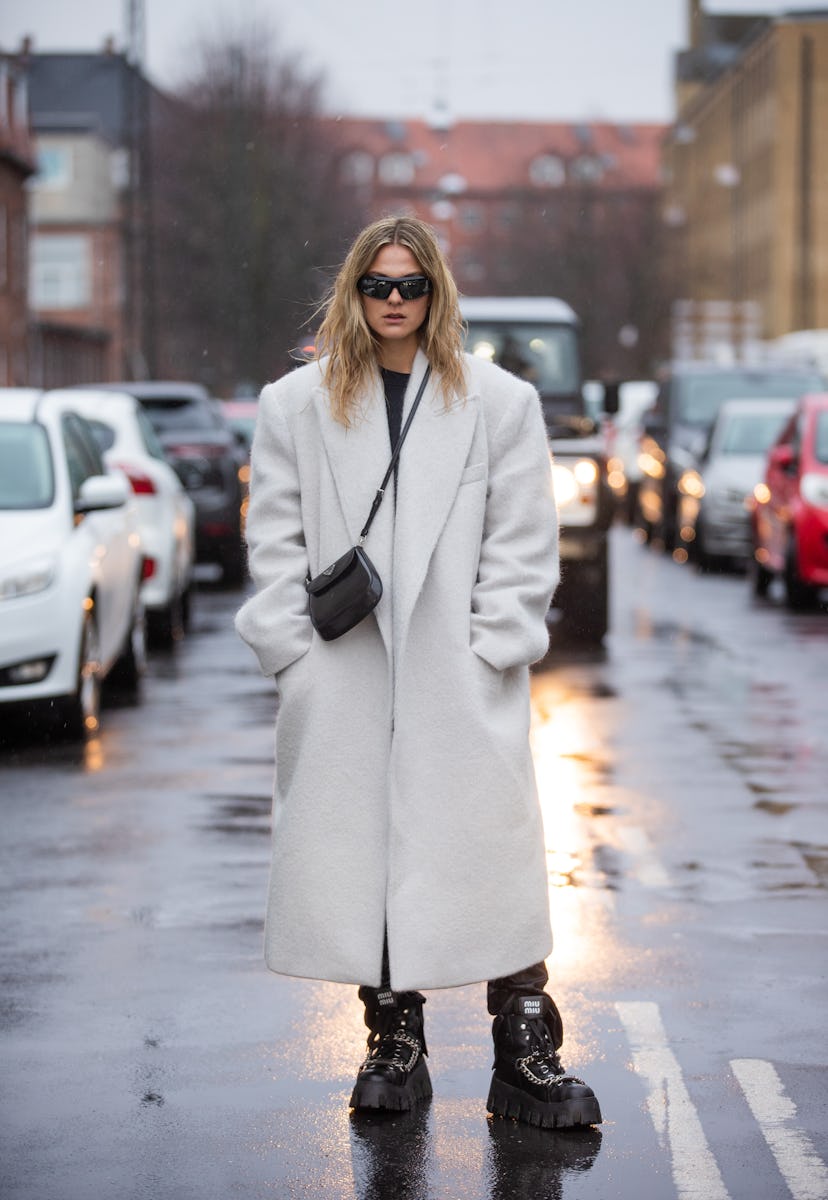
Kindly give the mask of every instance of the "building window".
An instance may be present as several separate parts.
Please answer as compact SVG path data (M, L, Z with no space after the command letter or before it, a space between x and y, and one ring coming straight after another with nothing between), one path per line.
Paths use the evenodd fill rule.
M364 185L372 183L374 172L374 160L371 154L366 151L353 151L345 156L342 160L340 170L340 175L343 182L347 184L358 185Z
M0 289L5 289L9 281L7 268L8 256L8 213L5 205L0 204Z
M413 181L415 173L414 162L409 154L401 152L393 152L384 155L379 162L378 169L380 181L386 185L408 185Z
M545 154L537 157L530 163L529 174L531 181L538 186L549 187L559 187L565 182L566 176L565 165L559 156L552 154Z
M73 156L71 147L54 145L48 146L40 145L37 150L37 172L28 185L39 190L58 191L68 187L73 177Z
M90 241L85 235L51 235L42 234L31 237L31 265L30 294L33 307L41 309L75 309L87 307L91 301Z
M486 272L484 263L478 258L473 250L469 248L463 248L458 253L455 267L458 278L464 283L478 283L485 279Z
M460 206L459 217L459 222L464 229L470 231L479 231L484 227L485 221L485 213L482 205L473 203L465 203Z
M600 158L585 155L577 158L570 163L570 172L573 180L582 183L591 183L598 182L604 175L604 165Z

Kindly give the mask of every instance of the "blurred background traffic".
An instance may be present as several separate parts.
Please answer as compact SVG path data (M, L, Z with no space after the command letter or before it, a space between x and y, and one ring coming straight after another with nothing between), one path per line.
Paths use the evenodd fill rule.
M555 603L560 626L570 638L598 646L608 631L612 580L607 531L623 521L654 549L699 568L747 574L746 590L796 609L823 607L828 575L828 190L828 8L718 0L652 0L653 15L671 9L681 45L663 52L671 112L595 119L544 109L542 73L523 115L470 116L455 102L476 43L469 28L465 59L455 58L458 10L449 8L413 90L402 24L383 58L366 54L359 80L373 98L375 116L342 85L332 102L309 43L299 55L280 40L278 5L268 22L253 13L182 42L178 82L160 81L146 55L152 0L124 0L103 44L61 50L50 23L27 32L39 5L9 5L0 28L0 702L48 710L59 729L81 736L99 725L101 685L109 674L136 683L147 647L171 647L186 634L200 564L209 564L227 587L245 583L244 516L258 389L311 356L316 315L343 251L359 226L388 212L415 213L436 227L463 294L470 349L532 380L542 395L561 515L564 579ZM633 82L648 0L628 7L628 48L607 46L610 6L595 6L593 71L606 59ZM497 27L533 41L526 2ZM536 32L555 32L555 19L538 3ZM503 63L529 63L537 44Z

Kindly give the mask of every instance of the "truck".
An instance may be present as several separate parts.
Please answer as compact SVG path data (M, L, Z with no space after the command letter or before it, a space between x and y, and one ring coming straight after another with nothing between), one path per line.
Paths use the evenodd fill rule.
M467 352L493 362L533 384L540 396L552 461L552 475L559 520L562 579L551 605L550 618L566 640L600 646L609 627L609 571L608 538L616 501L609 483L601 414L590 410L585 396L580 347L580 322L574 310L563 300L551 297L461 297L461 311L467 331ZM618 385L608 382L603 386L603 415L613 415L618 409Z

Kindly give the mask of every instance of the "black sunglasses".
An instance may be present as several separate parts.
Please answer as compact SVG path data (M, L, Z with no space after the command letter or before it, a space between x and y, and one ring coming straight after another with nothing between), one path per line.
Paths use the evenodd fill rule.
M374 299L386 300L395 288L403 300L412 300L420 298L431 291L431 282L425 275L408 275L396 278L380 275L367 274L361 277L357 283L357 288L364 295Z

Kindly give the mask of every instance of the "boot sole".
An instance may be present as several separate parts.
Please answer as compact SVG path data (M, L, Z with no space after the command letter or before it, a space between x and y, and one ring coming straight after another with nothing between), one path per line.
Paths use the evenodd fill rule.
M556 1104L539 1101L493 1076L486 1105L487 1111L497 1116L513 1118L538 1127L551 1129L602 1124L602 1117L597 1098L593 1097L566 1101Z
M364 1109L398 1111L405 1111L410 1109L417 1103L432 1097L432 1086L425 1059L420 1059L404 1086L396 1086L377 1078L358 1079L348 1105L353 1109Z

